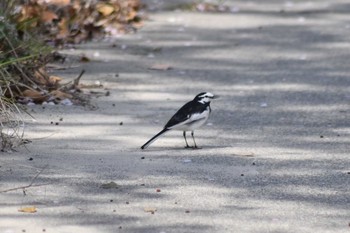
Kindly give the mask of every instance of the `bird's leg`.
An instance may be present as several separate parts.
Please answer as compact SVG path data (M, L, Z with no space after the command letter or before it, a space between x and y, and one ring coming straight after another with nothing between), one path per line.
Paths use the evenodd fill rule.
M186 135L186 131L183 131L183 136L185 140L186 143L186 147L184 148L190 148L187 142Z
M199 147L197 147L194 136L194 131L192 131L191 134L192 137L194 142L194 149L202 149Z

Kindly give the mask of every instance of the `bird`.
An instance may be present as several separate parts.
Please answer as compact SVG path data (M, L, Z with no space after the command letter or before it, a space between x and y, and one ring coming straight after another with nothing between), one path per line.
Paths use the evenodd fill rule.
M186 146L185 148L193 148L197 149L199 148L196 143L194 136L194 130L200 127L205 124L208 119L211 112L210 101L218 98L218 95L215 95L209 92L202 92L195 96L193 100L188 102L179 109L170 119L165 125L163 129L149 140L145 144L141 146L141 149L146 149L150 145L163 134L171 130L176 130L183 131L183 136L185 140ZM191 135L194 143L194 147L190 147L187 141L186 134L187 131L191 131Z

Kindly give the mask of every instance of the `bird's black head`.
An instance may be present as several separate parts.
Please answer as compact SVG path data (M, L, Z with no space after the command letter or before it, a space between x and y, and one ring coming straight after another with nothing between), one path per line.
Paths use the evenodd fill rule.
M211 100L214 99L218 98L218 96L216 96L213 94L209 92L201 92L203 93L199 93L194 99L194 101L196 101L200 102L204 104L206 103L210 103Z

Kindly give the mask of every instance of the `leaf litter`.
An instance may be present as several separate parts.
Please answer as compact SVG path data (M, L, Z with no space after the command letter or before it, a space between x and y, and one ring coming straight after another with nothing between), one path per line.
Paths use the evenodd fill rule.
M13 8L9 8L10 18L0 22L0 27L4 28L4 34L0 36L0 50L5 51L0 58L0 70L9 77L10 84L0 86L3 90L3 95L7 98L13 99L20 103L27 105L45 104L54 105L58 104L67 105L90 105L88 96L84 96L79 82L80 78L75 79L73 85L62 83L64 78L49 74L48 68L68 69L51 63L58 62L64 63L66 57L54 51L54 47L60 48L94 39L134 32L141 27L143 22L142 13L143 6L139 0L54 0L32 0L21 2ZM32 35L38 40L43 40L46 44L39 42L34 45L31 41L23 40L13 35L24 35L25 39L28 35ZM91 58L83 54L80 58L80 62L90 62Z

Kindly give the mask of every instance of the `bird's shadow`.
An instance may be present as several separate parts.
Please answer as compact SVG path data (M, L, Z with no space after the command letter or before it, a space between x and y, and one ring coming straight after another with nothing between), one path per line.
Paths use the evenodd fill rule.
M161 151L200 151L208 149L216 149L221 148L225 148L228 146L205 146L203 147L196 147L198 148L192 147L155 147L144 149L140 149L142 148L138 149L145 152L150 151L154 152Z

